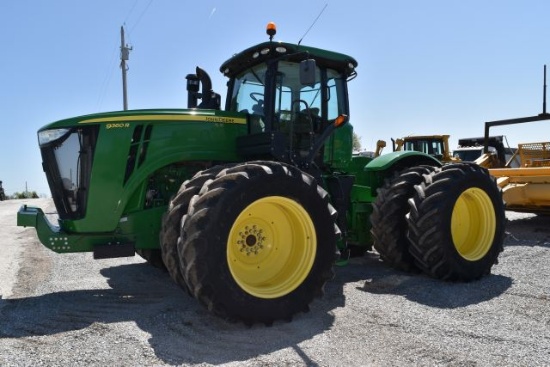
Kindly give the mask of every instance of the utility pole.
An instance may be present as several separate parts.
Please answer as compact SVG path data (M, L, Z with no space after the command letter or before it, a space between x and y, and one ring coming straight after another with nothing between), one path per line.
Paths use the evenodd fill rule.
M124 26L121 26L121 55L120 53L121 62L120 66L122 70L123 97L123 109L126 110L128 109L127 94L127 87L126 74L128 69L126 63L129 59L129 54L133 47L129 47L125 42Z

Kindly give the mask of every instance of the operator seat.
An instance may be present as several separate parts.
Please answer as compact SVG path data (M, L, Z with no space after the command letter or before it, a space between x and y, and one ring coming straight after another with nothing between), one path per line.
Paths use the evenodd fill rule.
M252 113L250 116L250 133L257 133L265 131L265 125L263 121L264 113L264 101L260 98L257 103L252 106Z

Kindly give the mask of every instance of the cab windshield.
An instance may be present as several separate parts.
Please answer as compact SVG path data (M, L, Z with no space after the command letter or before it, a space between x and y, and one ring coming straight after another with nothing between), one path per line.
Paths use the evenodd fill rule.
M440 156L442 157L444 153L444 149L442 141L438 140L424 139L417 139L419 140L406 141L404 145L404 150L417 151L425 153L434 156Z
M328 122L335 119L341 114L346 114L347 104L345 97L345 76L332 69L327 69L317 66L315 73L315 83L311 85L303 85L300 80L300 63L288 61L280 61L271 65L272 71L267 64L260 64L246 70L234 78L232 91L228 106L231 111L247 113L250 118L250 132L254 133L272 130L285 131L291 123L297 123L304 115L308 116L311 131L318 132ZM270 130L266 125L269 106L273 106L273 125ZM269 93L269 86L274 84L274 93ZM271 103L267 103L267 98L272 98Z

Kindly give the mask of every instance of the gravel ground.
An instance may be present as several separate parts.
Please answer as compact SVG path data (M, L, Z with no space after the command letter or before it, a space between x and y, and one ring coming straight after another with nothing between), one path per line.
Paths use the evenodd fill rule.
M0 201L0 235L3 258L0 262L0 318L0 366L106 366L222 365L231 366L410 366L549 366L550 360L550 217L508 212L508 234L503 252L491 275L472 283L447 283L392 270L381 263L373 252L337 270L335 279L327 285L325 297L313 303L310 313L298 315L292 323L276 323L273 327L256 326L249 328L239 324L227 323L211 315L170 281L168 274L146 264L138 257L94 261L91 254L56 255L38 243L33 229L15 227L16 212L21 201ZM41 198L37 205L52 204Z

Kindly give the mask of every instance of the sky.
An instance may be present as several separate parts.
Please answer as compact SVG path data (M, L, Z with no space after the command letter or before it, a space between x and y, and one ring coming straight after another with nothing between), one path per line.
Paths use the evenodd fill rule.
M484 122L533 115L542 113L543 65L550 62L550 1L546 0L299 0L256 1L242 0L87 0L0 0L0 128L0 179L7 194L27 190L50 196L50 192L42 168L36 133L40 127L60 119L92 113L123 109L120 61L120 27L125 26L126 41L132 49L128 63L128 104L130 109L153 108L186 108L185 76L200 66L211 75L214 90L225 98L226 81L218 67L232 55L266 39L265 25L272 20L278 26L275 40L296 43L303 37L302 44L348 54L358 61L357 78L350 82L350 120L365 150L373 150L377 140L424 134L450 134L453 148L459 138L483 136ZM511 147L523 142L550 141L550 120L511 127L494 127L490 133L506 136Z

